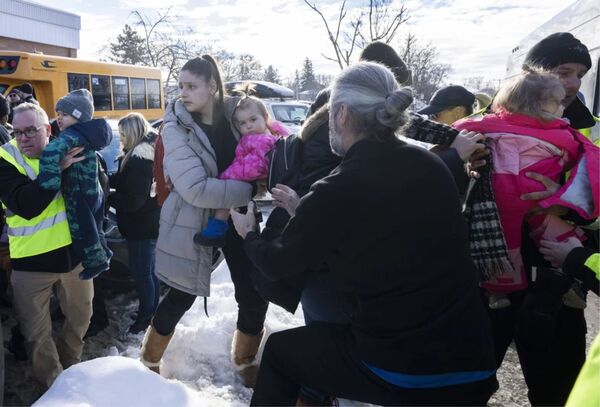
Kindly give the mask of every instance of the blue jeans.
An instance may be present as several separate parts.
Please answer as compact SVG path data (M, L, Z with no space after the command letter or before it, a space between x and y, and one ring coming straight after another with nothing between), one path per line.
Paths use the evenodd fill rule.
M152 318L159 302L159 282L155 274L155 255L156 239L143 239L141 240L127 240L128 248L130 270L134 278L139 300L139 305L138 320L142 321Z

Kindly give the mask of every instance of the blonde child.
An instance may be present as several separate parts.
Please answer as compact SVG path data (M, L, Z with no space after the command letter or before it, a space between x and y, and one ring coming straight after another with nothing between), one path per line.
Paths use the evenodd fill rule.
M218 178L223 179L231 179L249 182L266 179L268 173L269 163L268 153L272 150L279 137L289 135L288 129L280 123L271 119L263 102L252 94L253 90L250 86L235 91L242 94L233 114L233 121L236 127L242 135L236 148L234 161ZM215 216L209 219L208 224L205 229L194 236L194 242L203 246L220 247L225 246L225 236L228 229L229 208L222 208L215 211Z
M567 120L561 118L564 108L561 103L565 96L565 91L558 78L551 74L527 71L512 80L501 89L495 99L495 113L476 119L466 119L455 123L455 127L485 134L492 153L492 188L506 244L510 265L499 270L485 270L482 286L488 291L489 306L494 309L507 307L511 304L505 294L525 289L528 284L520 252L522 223L526 222L534 242L539 246L540 240L563 241L570 237L583 239L581 230L546 209L559 206L574 210L586 220L598 217L598 177L599 149L581 134L570 126ZM545 190L545 186L527 176L529 172L541 174L557 182L566 171L571 171L568 180L553 196L540 201L522 200L521 195L526 193Z

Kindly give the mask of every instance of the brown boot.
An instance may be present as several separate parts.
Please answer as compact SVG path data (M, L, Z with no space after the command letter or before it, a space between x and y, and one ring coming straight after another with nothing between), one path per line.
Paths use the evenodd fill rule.
M256 356L264 334L264 330L257 335L249 335L237 330L235 330L233 338L231 352L232 361L241 376L245 386L253 389L256 382L258 368L258 364L256 360Z
M142 363L150 369L160 375L160 365L162 357L173 335L173 331L170 335L159 335L151 324L146 332L144 339L142 343L142 347L140 359Z

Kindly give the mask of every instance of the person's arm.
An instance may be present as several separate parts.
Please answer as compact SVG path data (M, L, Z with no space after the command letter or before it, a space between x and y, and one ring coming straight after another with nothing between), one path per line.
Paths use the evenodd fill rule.
M583 247L581 242L576 237L572 237L562 242L545 241L541 241L540 254L555 267L562 267L563 271L570 276L582 281L586 287L598 294L600 287L600 254L596 251L589 248Z
M44 150L39 163L39 172L38 179L41 188L46 190L57 191L61 189L61 162L70 150L75 147L80 147L77 138L69 137L63 132L59 137L48 144Z
M126 164L125 170L120 173L119 187L114 193L109 196L108 201L109 206L113 207L120 212L135 212L141 208L145 203L150 193L152 184L152 162L147 160L141 161L132 161Z
M10 211L26 219L31 219L41 214L54 198L57 191L45 190L40 187L38 180L30 180L27 176L20 173L13 165L0 158L0 199Z
M180 131L176 123L167 123L164 128L163 143L165 151L164 166L176 192L189 204L201 208L227 208L245 206L251 198L252 187L250 183L234 180L222 180L208 176L203 162L186 142L188 136ZM208 155L209 153L205 151L203 153Z
M269 241L262 240L256 230L245 234L245 247L247 255L257 268L271 280L275 280L304 271L308 267L320 265L329 255L333 253L352 221L351 206L346 203L352 200L339 193L345 189L339 188L334 188L328 185L320 184L301 200L294 217L292 217L279 238ZM336 205L335 202L345 202L345 205ZM234 224L236 221L236 214L232 214ZM237 223L235 228L239 231Z

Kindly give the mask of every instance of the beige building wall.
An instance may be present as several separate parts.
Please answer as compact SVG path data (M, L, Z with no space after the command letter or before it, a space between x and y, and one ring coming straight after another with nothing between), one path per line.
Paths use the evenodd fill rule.
M10 50L28 52L40 52L44 54L58 56L77 58L77 50L63 47L45 44L10 38L0 36L0 50Z

